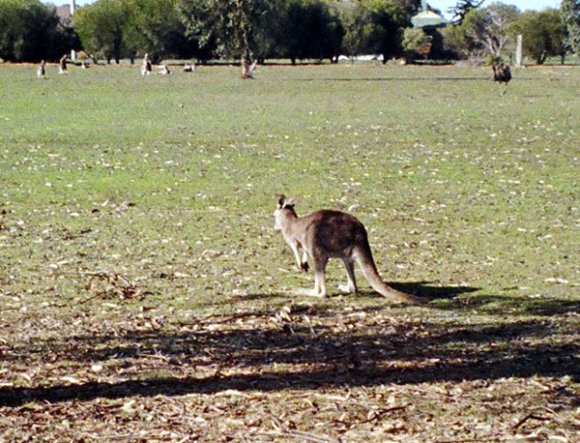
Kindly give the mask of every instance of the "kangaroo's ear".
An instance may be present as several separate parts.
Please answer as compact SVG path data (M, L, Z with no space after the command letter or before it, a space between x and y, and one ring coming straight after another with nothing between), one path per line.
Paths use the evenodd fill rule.
M282 194L278 197L278 201L277 205L278 209L282 209L284 207L286 200L286 196Z
M294 207L296 203L296 199L294 198L290 198L288 199L285 195L281 195L278 200L278 207L279 209L288 208L292 208Z
M285 200L284 205L283 207L294 208L297 202L297 199L295 198L290 198Z

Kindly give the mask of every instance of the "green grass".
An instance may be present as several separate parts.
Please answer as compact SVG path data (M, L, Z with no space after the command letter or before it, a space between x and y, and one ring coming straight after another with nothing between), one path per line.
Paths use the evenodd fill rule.
M90 425L102 401L122 410L127 429L162 439L163 423L140 415L177 406L206 409L208 423L235 439L297 438L292 430L356 440L480 438L538 434L543 438L573 435L575 410L557 393L577 391L579 239L578 189L579 71L575 66L517 69L505 96L490 79L489 68L348 65L260 67L255 81L240 81L237 68L202 67L192 74L140 78L137 67L94 67L60 76L50 67L47 80L36 80L33 67L0 65L0 224L0 357L0 409L11 429L23 429L45 412L78 424L75 436L87 438L102 424ZM313 277L295 271L291 253L273 227L272 213L279 193L298 197L299 214L327 206L352 212L367 225L376 261L383 277L398 287L435 299L425 307L393 307L364 288L362 296L317 300L290 296L292 288L313 286ZM245 392L264 419L246 419L247 434L234 431L243 407L227 395L233 389ZM284 335L273 317L284 306L290 306L293 329L303 340ZM553 393L551 412L536 412L547 419L511 427L546 401L547 392ZM67 401L77 416L60 416L42 402ZM51 439L59 433L59 425L45 424L27 432ZM330 262L329 287L334 288L345 278L340 264ZM298 410L312 408L309 402L318 403L319 418L283 411L285 402ZM121 407L136 395L146 398L146 410ZM223 409L232 422L214 421L207 404ZM398 407L386 423L379 417L383 401ZM34 406L10 406L11 395L27 395ZM360 362L374 367L364 377L348 372ZM358 400L331 410L332 398L348 396ZM490 387L516 399L509 405L486 389ZM185 381L202 377L208 385L198 390ZM379 414L368 420L363 404ZM454 434L451 430L455 416L463 417ZM276 425L276 413L291 416ZM68 375L80 380L67 389ZM101 361L105 369L90 369Z

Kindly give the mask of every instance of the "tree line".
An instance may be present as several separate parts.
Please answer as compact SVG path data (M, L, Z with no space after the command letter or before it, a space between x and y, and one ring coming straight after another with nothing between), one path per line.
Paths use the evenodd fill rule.
M37 0L0 0L0 58L9 61L55 60L71 49L82 50L95 57L117 62L124 58L134 59L147 53L155 61L166 58L195 59L201 62L216 59L243 59L247 60L288 59L294 63L307 59L336 61L339 55L354 56L365 54L381 55L384 61L394 57L420 57L456 59L488 55L498 59L512 53L516 34L524 34L524 54L537 63L543 63L548 56L560 56L580 50L580 0L563 0L560 9L521 12L514 6L499 2L484 5L484 1L460 0L450 11L454 16L453 23L443 28L423 29L411 27L411 19L421 8L421 0L101 0L78 9L70 22L60 20L54 6L46 5Z

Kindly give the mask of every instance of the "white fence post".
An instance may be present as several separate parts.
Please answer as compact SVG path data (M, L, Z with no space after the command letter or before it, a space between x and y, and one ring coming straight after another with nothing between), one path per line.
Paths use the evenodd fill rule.
M76 4L75 0L69 0L71 1L70 6L70 14L71 18L75 13L76 9ZM72 48L70 55L70 57L72 61L76 61L77 57L76 51L73 49Z
M523 36L519 33L516 38L516 46L515 61L515 65L517 66L521 66L522 62L522 48Z

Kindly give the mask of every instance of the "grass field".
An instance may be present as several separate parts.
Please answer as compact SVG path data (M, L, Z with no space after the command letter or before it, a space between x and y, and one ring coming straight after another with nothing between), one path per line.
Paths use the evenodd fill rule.
M0 441L75 441L406 442L577 441L580 430L580 297L579 210L580 70L576 66L518 69L505 95L491 82L489 68L348 65L260 67L255 81L240 81L236 67L202 67L195 72L140 78L137 67L94 67L61 76L50 66L46 80L36 80L33 66L0 66ZM425 307L393 305L364 286L360 296L344 296L334 289L326 300L291 295L294 290L313 286L313 275L298 272L291 253L272 225L277 194L296 196L301 215L324 206L349 211L366 224L380 275L397 288L431 299ZM328 287L335 288L346 279L340 263L329 263Z

